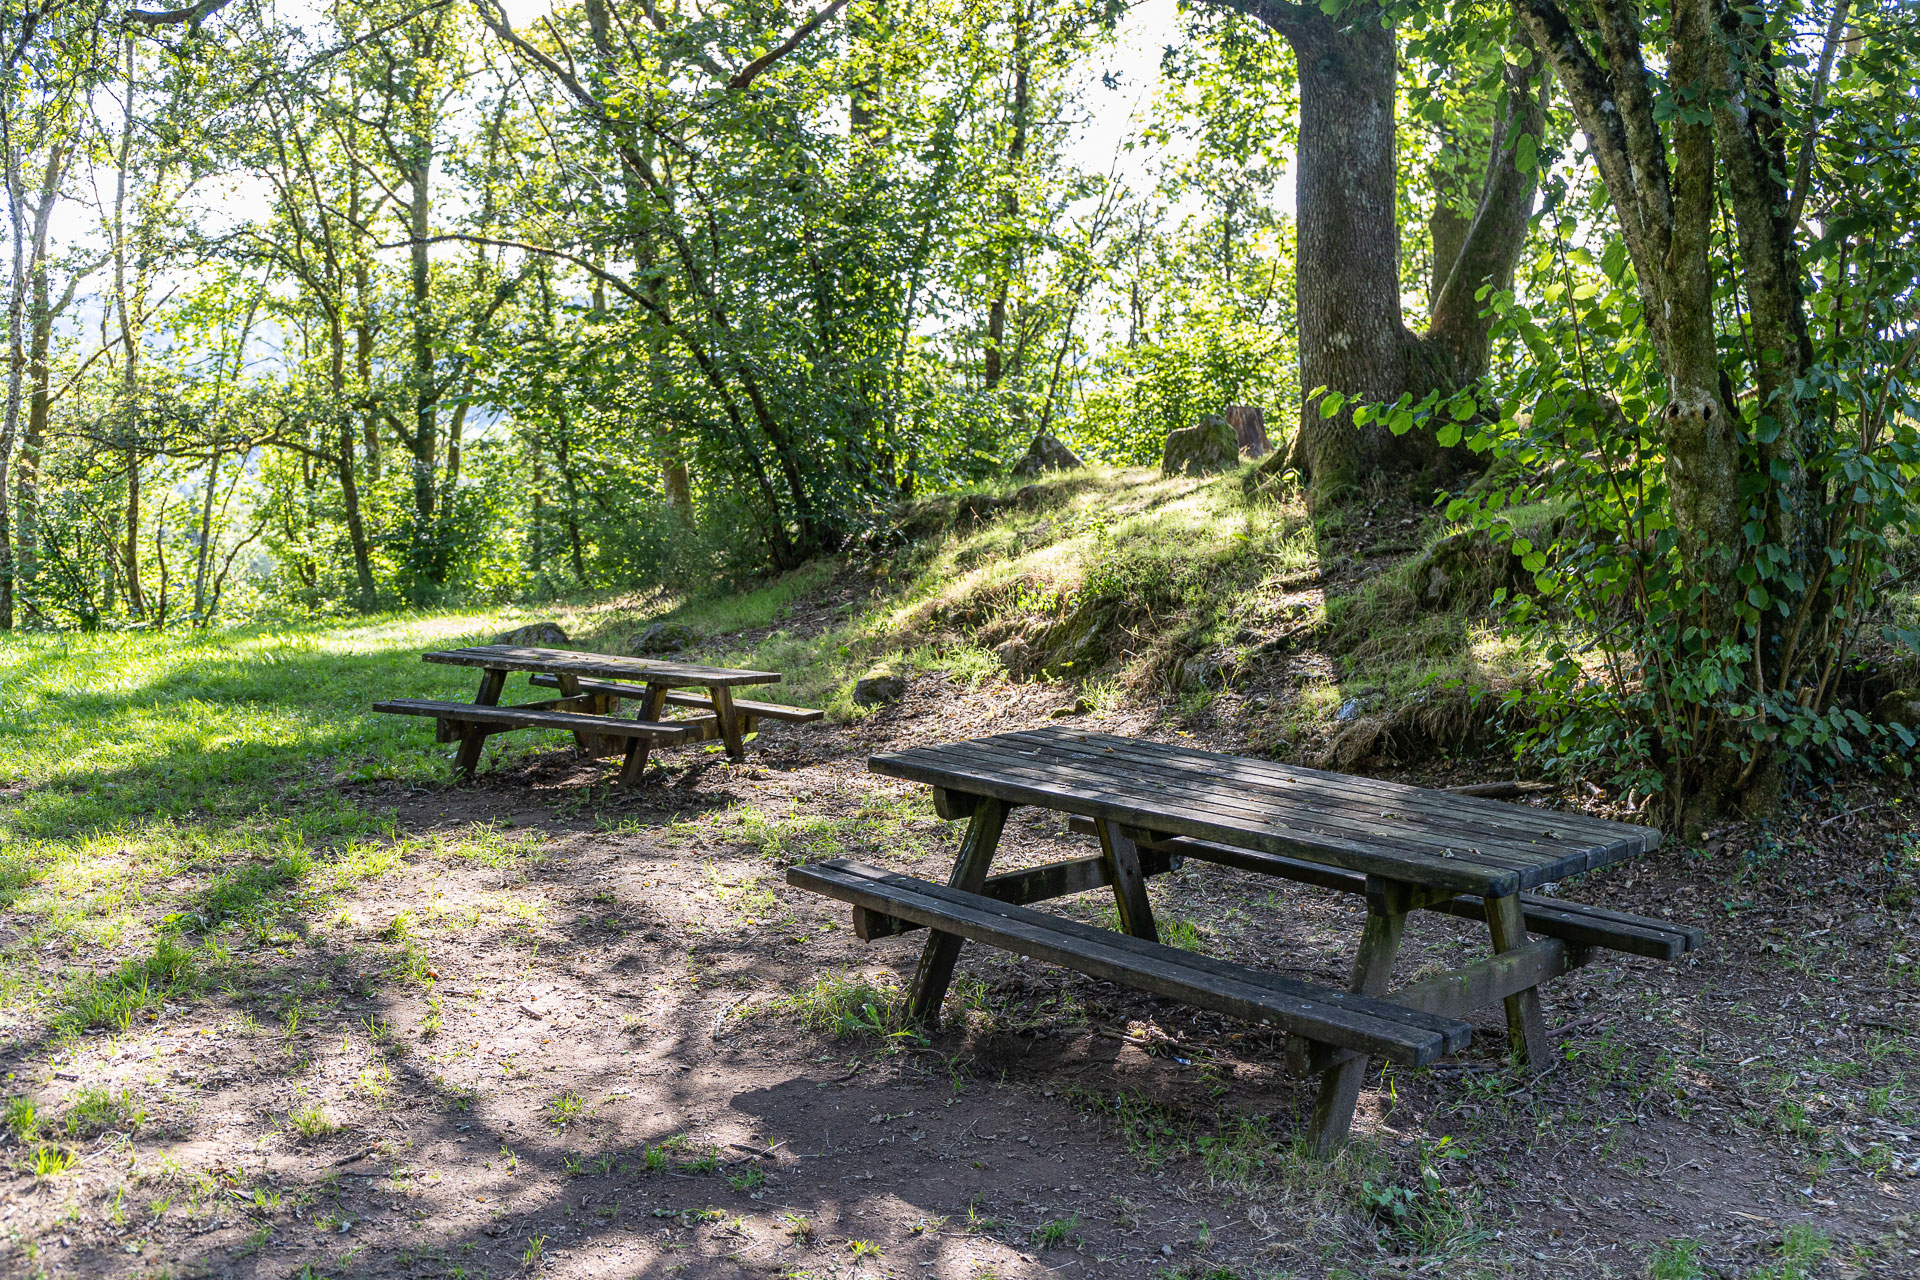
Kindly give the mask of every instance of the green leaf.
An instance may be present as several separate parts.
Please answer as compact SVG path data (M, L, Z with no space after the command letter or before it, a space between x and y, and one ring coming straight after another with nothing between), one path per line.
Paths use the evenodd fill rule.
M1522 173L1530 173L1535 169L1537 161L1538 141L1532 134L1522 134L1516 142L1514 163L1517 170Z

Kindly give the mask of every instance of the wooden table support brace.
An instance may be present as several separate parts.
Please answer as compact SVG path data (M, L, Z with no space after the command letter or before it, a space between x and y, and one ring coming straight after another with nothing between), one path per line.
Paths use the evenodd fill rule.
M1160 941L1148 897L1138 849L1134 841L1119 832L1115 824L1096 820L1096 831L1101 844L1101 857L1115 896L1116 908L1122 932L1154 942Z
M988 876L980 892L986 897L1016 905L1026 905L1105 887L1111 883L1104 857L1093 856ZM853 928L863 942L903 934L924 926L857 905L853 906ZM1180 868L1183 861L1179 857L1151 850L1140 850L1141 874L1150 877Z

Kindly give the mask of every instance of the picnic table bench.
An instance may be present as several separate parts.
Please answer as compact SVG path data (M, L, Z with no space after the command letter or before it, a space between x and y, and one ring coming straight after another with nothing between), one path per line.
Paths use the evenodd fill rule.
M745 737L761 717L801 723L821 719L823 711L734 698L735 687L779 682L779 673L514 645L487 645L422 654L428 663L479 667L484 675L473 703L425 699L395 699L374 703L375 712L435 718L438 741L460 741L455 768L471 777L488 735L528 728L572 731L581 752L587 756L621 755L620 785L638 785L652 747L720 739L732 759L743 758ZM507 677L512 672L526 672L532 685L559 690L560 698L506 706L498 705ZM667 706L705 712L674 720L662 720ZM622 699L641 703L637 718L616 715Z
M964 938L971 939L1209 1009L1273 1025L1287 1033L1290 1066L1321 1079L1309 1136L1316 1151L1329 1152L1346 1139L1369 1056L1420 1066L1464 1048L1472 1032L1463 1015L1498 1002L1505 1009L1510 1046L1537 1071L1551 1052L1539 999L1540 985L1587 961L1596 947L1671 960L1705 943L1699 929L1574 904L1531 892L1569 875L1635 857L1658 846L1659 832L1633 825L1128 738L1053 727L871 757L872 772L930 785L938 815L969 824L946 886L839 858L788 869L790 884L853 904L855 932L868 941L925 928L930 931L907 998L909 1016L934 1024ZM1193 858L1360 895L1367 912L1347 991L1339 991L1160 944L1145 883ZM1388 990L1406 919L1416 909L1486 920L1493 954L1475 963ZM1100 843L1094 856L989 876L1008 811L1019 804L1054 810ZM1033 903L1102 886L1113 890L1121 931L1097 928L1029 908Z

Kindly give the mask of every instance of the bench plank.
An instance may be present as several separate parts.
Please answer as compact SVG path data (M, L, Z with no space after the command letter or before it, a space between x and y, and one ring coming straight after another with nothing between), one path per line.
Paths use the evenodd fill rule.
M1579 946L1599 947L1662 960L1672 960L1705 946L1706 933L1698 927L1524 893L1519 897L1527 930ZM1357 894L1365 893L1365 876L1342 868L1196 839L1170 838L1145 848ZM1430 909L1473 921L1485 921L1484 897L1467 894L1428 904ZM1093 835L1092 821L1070 816L1067 828L1078 834Z
M500 725L506 728L533 727L624 738L647 738L657 744L674 743L689 735L687 727L677 723L630 720L617 717L580 714L522 706L497 706L419 699L396 699L374 703L373 710L382 713L433 717L463 723Z
M797 723L811 723L824 719L823 709L805 708L735 698L732 703L736 711L750 718L762 718ZM578 682L582 691L635 700L644 699L647 691L645 686L615 682L583 679ZM711 700L702 694L677 691L667 692L664 699L665 704L709 711L713 710ZM536 673L529 678L532 684L544 687L559 687L558 677L549 673Z
M789 884L962 937L968 938L1201 1007L1275 1025L1309 1039L1421 1066L1467 1046L1472 1030L1466 1023L1367 997L1338 992L1213 959L852 862L835 860L788 868Z

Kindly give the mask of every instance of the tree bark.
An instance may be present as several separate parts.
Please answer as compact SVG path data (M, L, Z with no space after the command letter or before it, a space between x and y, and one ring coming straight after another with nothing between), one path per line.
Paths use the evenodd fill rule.
M1295 55L1300 97L1295 183L1297 216L1296 293L1302 407L1291 461L1308 476L1316 503L1336 500L1378 474L1399 477L1431 473L1443 466L1474 465L1463 452L1444 450L1424 431L1396 437L1379 418L1356 427L1352 408L1465 384L1485 373L1490 323L1481 316L1480 288L1509 284L1524 238L1537 185L1535 172L1512 164L1522 134L1539 139L1544 123L1537 67L1509 68L1479 203L1434 293L1426 333L1415 335L1404 323L1401 304L1396 139L1397 38L1375 4L1356 5L1331 17L1318 8L1268 0L1206 0L1257 19L1287 39ZM1325 418L1311 392L1323 386L1351 403Z
M1008 165L1002 190L1003 250L996 265L996 290L989 308L982 386L989 394L996 391L1009 370L1004 355L1011 283L1018 240L1017 223L1020 213L1018 185L1026 156L1029 133L1030 98L1029 15L1025 0L1015 0L1013 19L1013 84L1009 112L1011 132L1007 153Z

